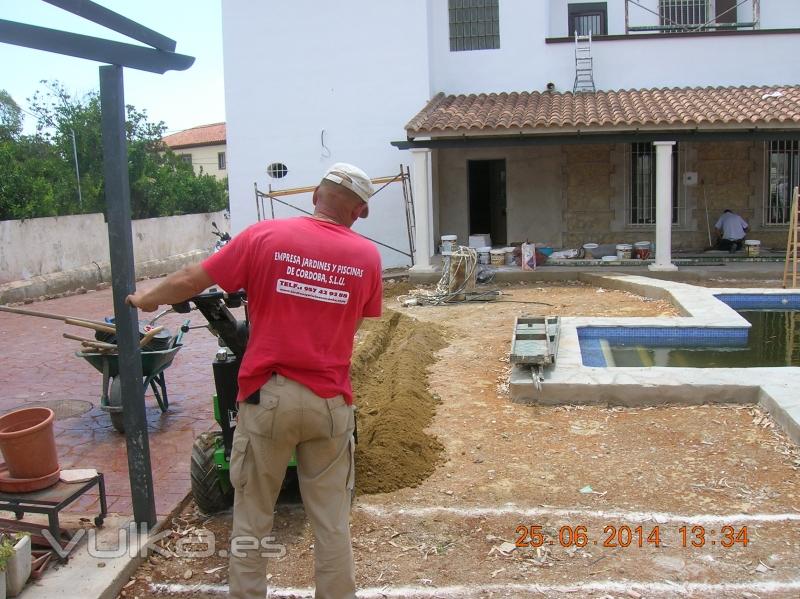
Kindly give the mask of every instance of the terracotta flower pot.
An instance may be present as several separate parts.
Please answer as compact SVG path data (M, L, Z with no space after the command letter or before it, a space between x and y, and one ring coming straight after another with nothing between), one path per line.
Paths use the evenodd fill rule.
M22 479L40 478L51 475L59 469L53 426L54 413L51 409L43 407L33 407L22 409L0 416L0 447L11 477Z

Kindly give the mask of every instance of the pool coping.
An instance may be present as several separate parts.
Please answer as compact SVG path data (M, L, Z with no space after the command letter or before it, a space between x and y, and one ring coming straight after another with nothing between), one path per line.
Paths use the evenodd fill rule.
M670 404L689 405L714 403L758 404L768 411L794 442L800 444L800 394L792 391L800 388L800 367L714 368L647 367L592 367L583 365L578 329L584 327L662 327L747 328L751 325L734 310L715 296L749 294L790 294L800 296L800 290L749 288L706 288L679 282L634 275L591 275L588 281L602 289L614 289L671 302L681 315L664 317L562 317L558 353L555 367L545 372L545 381L541 391L537 391L528 371L516 366L512 368L509 387L513 402L543 405L580 404L633 406L649 406Z

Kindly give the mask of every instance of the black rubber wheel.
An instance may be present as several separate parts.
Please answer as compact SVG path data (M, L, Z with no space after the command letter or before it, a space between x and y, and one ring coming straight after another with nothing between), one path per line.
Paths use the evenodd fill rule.
M121 382L118 376L112 379L109 394L109 406L122 408L122 399ZM109 411L109 414L112 425L119 433L124 434L125 432L122 409L118 410Z
M219 482L219 472L214 461L214 452L217 446L217 441L221 436L221 432L208 432L200 435L193 444L190 468L192 494L198 508L206 514L212 514L229 508L233 503L234 493L232 487L225 491Z

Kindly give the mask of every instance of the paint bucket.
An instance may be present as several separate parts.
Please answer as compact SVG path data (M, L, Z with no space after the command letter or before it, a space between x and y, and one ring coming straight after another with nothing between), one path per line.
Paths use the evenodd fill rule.
M514 247L505 247L505 265L510 266L515 266L516 262L514 256Z
M478 263L484 265L490 265L490 255L491 247L481 247L477 248L478 258Z
M633 244L634 249L633 256L634 258L642 260L646 260L650 257L651 245L649 241L641 241Z
M755 257L759 256L760 250L760 240L744 240L745 253L747 257Z
M629 244L616 244L616 254L618 259L631 259L633 246Z
M455 251L457 247L458 243L457 239L457 235L441 235L441 253L451 253Z
M582 247L584 256L585 258L592 259L597 258L594 253L599 247L597 243L585 243Z
M505 247L500 249L494 249L490 250L490 262L492 266L500 266L504 265L506 252Z
M491 246L491 238L490 234L474 234L469 236L469 240L468 245L470 248L479 249L484 247Z

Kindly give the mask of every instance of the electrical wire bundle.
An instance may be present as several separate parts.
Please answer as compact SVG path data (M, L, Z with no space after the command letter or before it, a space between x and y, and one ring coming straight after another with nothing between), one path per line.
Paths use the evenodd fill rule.
M462 300L465 292L474 286L478 263L477 250L464 246L459 246L451 254L443 256L443 270L442 275L434 290L427 290L419 289L397 298L403 306L417 305L438 305L449 302Z

